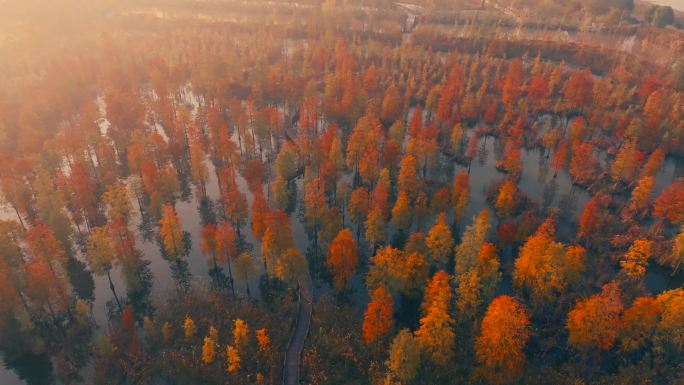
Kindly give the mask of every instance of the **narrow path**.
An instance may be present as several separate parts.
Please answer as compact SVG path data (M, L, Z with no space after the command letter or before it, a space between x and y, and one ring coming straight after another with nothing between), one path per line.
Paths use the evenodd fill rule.
M283 381L283 385L300 385L300 363L303 350L309 330L311 321L313 307L312 303L313 299L313 287L310 275L308 274L300 282L298 312L295 325L294 330L287 348L285 355Z

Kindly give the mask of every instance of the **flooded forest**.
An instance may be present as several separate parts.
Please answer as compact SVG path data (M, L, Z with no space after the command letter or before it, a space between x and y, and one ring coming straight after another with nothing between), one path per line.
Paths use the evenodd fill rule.
M426 0L407 3L384 0L172 0L6 1L0 14L0 385L366 384L370 385L503 384L684 384L684 16L679 10L636 0Z

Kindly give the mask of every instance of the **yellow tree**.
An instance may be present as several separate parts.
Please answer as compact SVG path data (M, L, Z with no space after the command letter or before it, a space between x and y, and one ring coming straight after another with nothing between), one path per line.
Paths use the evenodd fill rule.
M505 295L495 298L489 306L482 321L481 332L475 342L476 357L481 366L476 373L487 379L490 384L503 384L513 382L519 377L526 360L524 349L531 334L530 323L527 313L521 304L514 298Z
M331 243L328 252L328 256L326 264L333 274L335 287L340 290L345 288L349 279L350 279L356 270L358 263L356 242L353 239L350 229L342 229Z
M489 216L489 211L485 207L474 219L473 225L467 226L462 236L460 244L455 247L456 276L466 272L475 266L478 255L482 246L485 242L489 231L491 227Z
M403 157L401 164L397 182L398 187L401 191L405 191L409 198L415 198L419 189L419 183L417 177L417 161L415 156L408 154Z
M233 373L240 369L240 363L241 359L238 350L232 346L227 346L226 351L226 358L227 362L226 371L229 373Z
M390 347L389 357L386 363L390 371L391 376L406 384L410 383L416 374L420 363L420 351L415 338L408 329L402 329L394 338Z
M426 290L425 297L423 304L423 315L421 319L419 328L415 333L416 338L421 351L435 363L439 365L444 365L448 364L454 355L453 349L454 345L455 333L453 329L454 321L449 312L449 307L452 297L452 290L449 284L449 275L444 270L440 270L433 277Z
M651 257L653 248L653 242L645 239L636 239L620 262L620 265L627 276L633 279L640 279L644 277L648 263L648 259Z
M643 156L637 149L637 145L635 140L630 140L621 147L611 167L611 176L614 182L616 183L620 181L630 182L635 176L640 162Z
M171 260L178 261L183 255L183 241L182 230L179 218L174 208L171 204L166 204L163 209L163 216L159 223L160 223L160 234L162 238L163 247L167 257Z
M408 195L403 191L401 191L392 210L392 221L396 224L399 229L404 230L408 229L410 226L412 221L410 200L409 202Z
M128 190L123 183L117 183L110 185L102 197L107 207L107 214L110 220L121 219L127 224L131 214L132 208Z
M215 358L215 342L209 337L205 337L202 350L202 362L207 365L213 363Z
M261 328L263 329L257 329L256 332L256 336L258 344L258 350L261 352L265 352L269 350L270 350L270 336L269 338L266 328Z
M656 330L656 334L654 339L654 343L656 350L668 355L672 358L681 357L684 352L684 289L678 288L661 293L656 298L661 310L660 318Z
M484 298L487 300L492 298L501 279L499 256L497 254L496 246L491 243L484 243L480 249L480 251L477 257L475 268L482 281L482 289Z
M191 340L194 336L196 332L196 326L194 321L190 316L186 316L185 320L183 325L185 338L187 341Z
M456 278L457 288L456 290L457 298L456 304L458 309L458 314L461 319L470 319L478 313L478 309L483 300L481 295L482 289L482 280L476 269L472 269Z
M674 269L673 274L678 270L684 260L684 225L682 225L678 234L674 239L673 242L671 253L669 258L670 264Z
M365 237L371 244L374 248L378 244L385 241L385 227L386 227L384 215L380 208L373 208L368 215L365 224Z
M498 214L502 217L506 217L511 214L514 202L514 195L516 191L516 186L511 180L507 180L502 184L500 188L497 196L495 200L494 205L496 209Z
M446 223L446 218L445 213L441 213L433 226L430 230L426 239L426 244L430 251L430 255L433 261L440 264L446 264L451 253L454 243L450 228Z
M528 238L520 250L519 255L515 262L515 268L513 274L513 283L516 288L530 291L533 300L537 303L545 303L555 298L557 294L562 293L569 284L577 280L584 269L584 249L579 246L572 246L567 248L561 243L555 241L555 227L550 217L539 227L535 233Z
M639 213L643 213L648 209L649 205L650 195L652 191L654 183L654 178L650 176L645 176L638 180L637 185L632 192L630 203L629 210Z
M88 239L88 249L86 257L90 267L94 274L100 276L106 274L109 282L110 288L121 312L122 306L118 297L110 274L115 257L114 240L108 235L107 230L103 227L97 227L92 229Z
M234 325L232 333L233 337L233 344L238 351L242 351L248 344L248 338L249 328L247 324L242 320L238 318L234 321Z
M292 284L296 283L305 275L308 270L308 263L306 259L299 249L292 247L287 249L278 257L275 268L275 275L283 281Z

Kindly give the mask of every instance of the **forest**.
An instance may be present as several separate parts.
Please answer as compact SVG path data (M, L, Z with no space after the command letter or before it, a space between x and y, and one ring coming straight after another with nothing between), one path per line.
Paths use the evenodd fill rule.
M414 0L410 3L381 0L171 0L4 1L0 15L0 385L366 384L371 385L447 384L620 385L684 384L684 13L671 7L630 0Z

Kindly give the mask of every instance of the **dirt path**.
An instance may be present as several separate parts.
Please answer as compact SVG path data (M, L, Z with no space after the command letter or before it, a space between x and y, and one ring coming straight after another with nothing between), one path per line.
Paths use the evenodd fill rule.
M306 341L310 326L313 307L312 303L313 299L313 291L311 278L309 274L300 282L298 312L294 330L287 348L285 355L283 381L283 385L300 385L300 364L302 352Z

